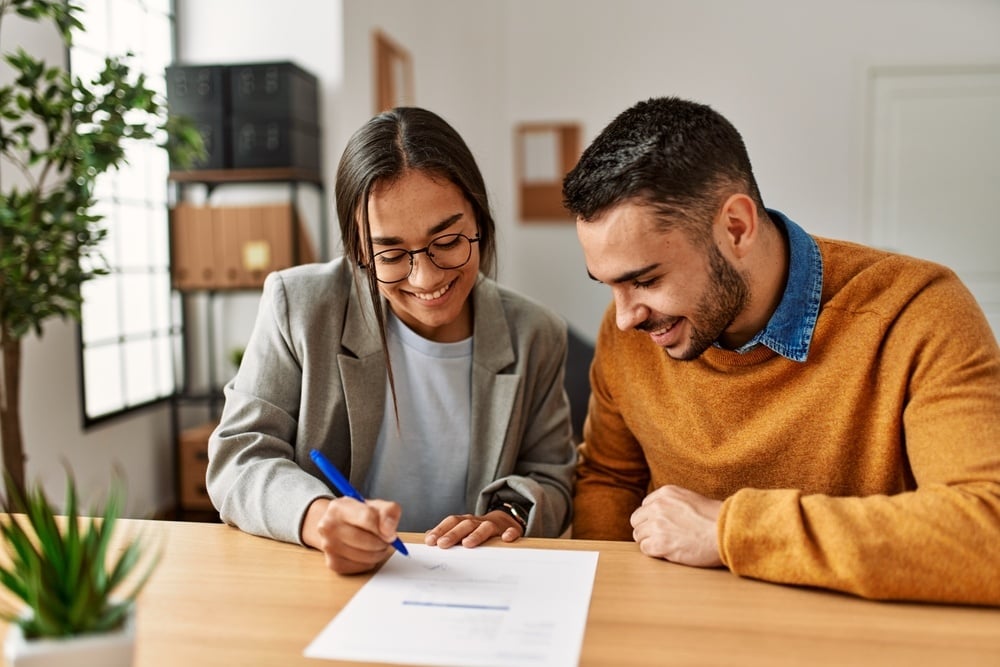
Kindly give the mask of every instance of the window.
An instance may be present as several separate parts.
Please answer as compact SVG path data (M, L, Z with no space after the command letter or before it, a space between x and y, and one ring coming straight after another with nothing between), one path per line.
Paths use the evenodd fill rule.
M120 170L103 175L97 187L97 208L108 231L102 251L110 272L83 284L83 306L79 332L81 371L81 398L85 426L167 398L174 393L175 383L171 350L180 343L170 286L167 199L168 157L151 142L136 142L126 148L127 162ZM76 34L70 53L71 72L86 79L101 69L106 55L133 54L129 61L134 71L145 73L149 87L165 95L164 70L173 60L174 18L172 0L76 0L84 11L79 15L86 30Z

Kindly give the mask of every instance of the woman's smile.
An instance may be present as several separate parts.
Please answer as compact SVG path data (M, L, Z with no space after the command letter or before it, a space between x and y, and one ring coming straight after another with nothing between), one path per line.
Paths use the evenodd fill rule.
M409 294L422 301L429 302L437 300L450 291L456 280L452 280L441 288L431 293L423 292L417 293L419 292L408 291Z

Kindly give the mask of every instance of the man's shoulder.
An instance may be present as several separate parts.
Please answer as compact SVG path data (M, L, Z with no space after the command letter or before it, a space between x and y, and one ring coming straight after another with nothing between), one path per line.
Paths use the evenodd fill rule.
M941 264L928 260L851 242L817 238L823 260L823 307L857 313L864 312L876 313L891 319L918 300L924 302L928 299L951 299L957 294L966 293L967 289L953 270Z
M820 250L824 267L824 294L828 286L835 290L851 283L869 283L881 292L887 285L897 289L913 289L941 279L957 279L955 273L948 267L933 261L848 241L815 237Z

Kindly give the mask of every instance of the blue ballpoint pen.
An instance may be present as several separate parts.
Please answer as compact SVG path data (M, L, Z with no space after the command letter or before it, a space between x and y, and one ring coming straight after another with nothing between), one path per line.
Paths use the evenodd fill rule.
M364 503L365 499L350 483L346 477L318 450L312 449L310 453L311 458L323 473L342 495L353 498L358 501ZM409 555L405 546L399 538L397 537L392 543L396 550L405 556Z

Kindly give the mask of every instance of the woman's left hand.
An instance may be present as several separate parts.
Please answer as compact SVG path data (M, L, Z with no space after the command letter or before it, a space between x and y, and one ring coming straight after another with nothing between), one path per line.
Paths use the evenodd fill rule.
M514 542L522 536L521 525L512 517L501 510L494 510L482 516L468 514L462 515L453 515L445 518L435 527L425 534L425 545L447 548L460 543L465 547L474 547L499 534L504 542Z

